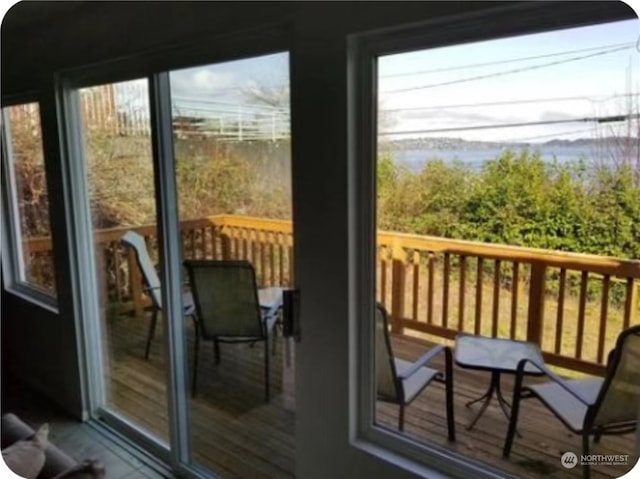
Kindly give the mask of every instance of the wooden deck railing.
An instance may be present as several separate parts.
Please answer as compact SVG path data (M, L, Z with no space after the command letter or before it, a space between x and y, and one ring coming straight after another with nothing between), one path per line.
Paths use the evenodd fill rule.
M400 333L410 330L451 339L460 332L532 341L541 345L546 359L549 363L570 369L595 374L603 373L608 353L621 330L640 321L637 297L637 285L640 278L640 262L613 258L405 234L380 232L378 236L379 264L378 285L379 299L391 306L391 323L394 331Z
M602 374L608 353L621 330L640 321L637 288L640 278L640 262L613 258L388 232L378 232L377 299L385 303L390 311L393 331L399 333L428 335L451 340L460 332L533 341L540 344L549 363L582 372ZM259 282L262 286L294 284L291 222L230 215L219 215L181 223L183 258L247 259L254 264ZM144 236L153 257L157 257L157 233L155 225L101 230L95 235L99 269L104 272L101 287L103 304L120 310L129 309L140 315L148 303L142 292L142 281L132 252L122 246L120 239L124 232L133 229ZM48 238L30 240L29 251L41 255L51 250Z

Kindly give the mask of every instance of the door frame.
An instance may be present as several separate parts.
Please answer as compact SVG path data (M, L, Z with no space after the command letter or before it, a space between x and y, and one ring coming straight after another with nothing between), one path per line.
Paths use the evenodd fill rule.
M155 457L170 465L174 471L185 477L205 477L214 472L191 462L188 369L183 321L181 253L175 166L169 71L255 57L290 50L287 29L279 26L211 38L206 42L138 55L116 61L60 72L56 79L56 91L63 151L62 160L69 211L67 221L71 251L72 274L78 286L73 300L77 317L91 319L81 322L82 338L79 351L86 364L83 375L87 414L90 419L103 421L108 426L151 453ZM161 316L165 332L165 348L167 400L169 431L168 443L144 430L106 404L104 366L101 344L101 330L95 255L88 189L85 179L87 173L78 95L81 88L142 78L148 80L154 182L161 281L164 308ZM294 258L298 247L294 241Z

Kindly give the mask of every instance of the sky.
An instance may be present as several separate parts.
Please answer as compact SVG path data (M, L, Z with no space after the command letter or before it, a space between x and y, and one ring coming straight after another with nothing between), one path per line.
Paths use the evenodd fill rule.
M390 135L395 139L411 136L444 136L475 140L509 140L546 141L557 136L566 139L589 136L593 131L594 123L569 123L556 125L474 130L461 130L466 127L513 123L531 122L613 115L626 113L626 97L614 95L637 94L640 90L640 56L638 42L640 31L638 19L600 25L424 50L381 57L378 61L380 106L382 122L380 132L393 133L439 129L454 129L458 131L438 132L427 134ZM527 103L494 104L526 99ZM529 101L554 98L571 98L562 100Z
M593 26L429 49L380 57L378 63L380 124L379 131L383 138L398 139L413 137L453 137L468 140L544 142L555 138L570 139L616 134L626 123L573 122L549 125L531 125L511 128L465 129L471 127L599 117L628 113L630 100L640 112L640 22L636 19ZM174 71L170 73L172 101L176 114L236 121L239 116L261 122L267 131L275 122L281 130L289 129L287 104L274 108L256 100L248 93L258 84L274 90L287 90L289 83L289 55L284 52L274 54Z

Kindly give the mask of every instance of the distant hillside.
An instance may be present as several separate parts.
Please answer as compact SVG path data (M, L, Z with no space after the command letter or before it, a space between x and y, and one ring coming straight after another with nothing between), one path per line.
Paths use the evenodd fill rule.
M628 141L635 142L636 148L640 139L636 137L632 137L628 139L617 137L608 137L596 139L585 138L581 138L573 140L555 139L544 142L502 142L480 141L469 141L458 138L440 137L435 138L417 138L389 141L382 144L383 148L385 147L396 150L472 150L476 151L485 149L490 150L511 148L518 149L525 148L538 149L547 149L551 147L570 148L578 148L585 149L593 147L619 146L621 141Z

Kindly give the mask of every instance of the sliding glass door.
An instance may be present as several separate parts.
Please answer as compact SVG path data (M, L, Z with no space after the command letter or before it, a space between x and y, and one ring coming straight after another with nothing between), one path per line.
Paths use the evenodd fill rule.
M285 478L295 476L295 359L293 339L284 336L283 312L284 292L294 288L294 251L292 215L289 56L285 51L165 72L151 73L148 77L112 83L85 81L64 91L70 154L75 158L71 169L81 235L87 250L78 252L79 271L87 293L81 296L86 317L88 371L93 415L159 454L182 474L212 473L220 477ZM187 274L195 260L205 279ZM249 282L236 282L237 274L248 274ZM215 270L224 273L216 280Z
M197 262L192 284L187 288L196 306L195 321L188 318L182 323L187 345L184 356L190 389L188 434L191 446L191 461L224 477L281 478L293 477L295 448L294 433L295 408L293 352L288 339L283 338L278 308L282 298L281 288L293 286L293 250L288 53L266 55L172 71L169 75L178 209L182 259ZM255 310L247 315L237 311L236 295L251 299L252 285L244 285L232 279L242 269L255 277L266 340L254 331L253 337L244 338L243 328L256 323ZM229 336L215 336L223 328Z
M156 327L162 310L156 298L161 297L157 282L158 252L158 235L156 225L156 202L152 150L148 79L139 79L82 88L75 92L78 106L78 129L82 139L79 143L83 157L95 263L95 292L98 320L95 324L99 347L97 354L101 373L98 381L101 406L166 443L169 438L167 400L165 350L161 327Z

